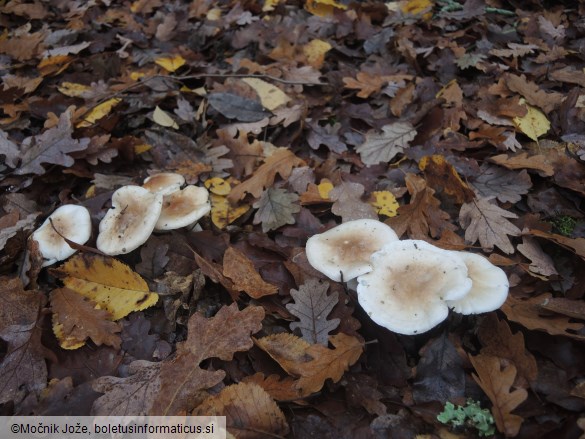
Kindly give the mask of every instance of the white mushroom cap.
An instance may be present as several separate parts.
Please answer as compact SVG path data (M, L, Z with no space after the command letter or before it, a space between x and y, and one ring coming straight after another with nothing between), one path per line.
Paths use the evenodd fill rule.
M384 223L373 219L359 219L343 223L323 233L314 235L307 240L306 247L306 255L311 266L335 281L341 281L343 276L343 281L347 281L372 270L370 256L387 244L399 240L393 229Z
M164 196L169 195L179 190L185 183L185 179L182 175L175 173L159 173L148 177L144 180L143 187L154 193L160 194Z
M114 192L112 199L112 208L106 213L99 226L99 233L96 244L98 249L108 255L126 254L137 248L149 238L161 213L163 196L159 194L152 193L146 189L138 186L123 186Z
M91 235L91 221L89 212L85 207L76 205L63 205L54 211L36 231L32 235L32 239L38 242L40 252L44 258L43 267L51 265L58 261L66 259L75 253L76 249L72 248L55 230L71 241L81 245L85 244L89 239Z
M404 240L387 244L379 251L373 254L371 258L373 269L370 273L358 277L358 301L363 308L376 323L394 332L409 335L422 333L429 330L447 318L449 310L446 300L456 300L465 296L471 290L472 282L467 275L467 268L462 259L458 257L456 252L444 250L420 240Z
M472 287L468 294L459 300L447 300L448 306L456 312L463 314L475 314L492 311L500 308L507 298L509 286L509 282L507 276L503 270L495 266L486 258L480 255L468 252L456 252L459 257L463 260L467 267L468 275L472 281Z
M171 230L190 225L211 211L211 206L208 199L209 194L206 188L195 186L188 186L183 189L173 193L164 197L162 211L158 220L155 226L155 230Z

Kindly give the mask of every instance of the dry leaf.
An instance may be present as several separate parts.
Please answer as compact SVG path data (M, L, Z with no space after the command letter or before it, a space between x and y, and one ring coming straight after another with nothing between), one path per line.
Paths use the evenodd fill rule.
M292 377L287 377L283 379L279 376L275 374L265 377L263 373L259 372L258 373L244 377L243 382L256 384L261 387L274 399L278 401L291 401L298 398L298 392L295 387L295 381Z
M164 57L156 58L154 61L156 64L162 67L166 70L171 73L175 71L184 65L185 65L186 61L181 55L175 55L170 57Z
M275 188L268 188L262 195L260 199L252 206L258 209L254 217L253 224L261 224L264 233L278 228L287 224L295 224L295 219L292 214L300 212L301 207L297 202L299 198L297 194L287 193L285 189Z
M516 214L505 210L490 202L488 198L478 198L469 203L462 205L459 216L460 225L465 229L465 238L468 243L472 244L478 241L484 249L491 250L496 246L508 254L514 253L514 248L507 235L516 236L520 236L520 230L505 218L517 218Z
M343 222L359 219L378 219L375 209L369 204L360 199L364 193L364 186L359 183L349 182L343 182L329 192L329 197L334 203L331 209L332 213L342 217Z
M554 175L554 169L553 164L545 155L535 155L529 157L527 153L519 153L521 154L512 155L502 154L490 157L488 160L499 165L511 170L520 169L532 169L537 171L541 176L546 177Z
M419 162L419 167L424 173L428 186L436 190L441 189L445 193L454 197L457 204L460 204L471 201L475 196L474 192L469 187L461 178L453 166L446 161L444 156L439 155L423 156Z
M283 437L288 434L289 430L284 414L271 397L263 388L256 384L249 382L244 382L225 387L219 394L209 397L194 410L192 416L226 416L226 422L228 431L239 439L257 439L260 431L263 436L267 435Z
M113 258L92 254L78 254L71 258L59 268L52 270L55 275L62 278L66 287L90 299L111 314L111 320L118 320L132 312L142 310L155 305L158 300L158 295L149 291L148 286L144 280L127 266Z
M299 290L291 289L290 294L295 302L286 305L287 310L296 317L300 319L300 322L291 322L290 325L291 330L300 329L303 339L312 344L320 344L327 346L330 332L336 329L341 319L332 319L328 320L327 317L338 301L338 294L335 292L327 296L327 292L329 285L327 282L321 283L317 279L311 278L298 288Z
M178 129L179 127L178 125L172 117L158 106L156 106L153 114L153 118L154 122L163 127L168 127Z
M521 117L514 117L513 120L515 127L533 140L536 141L550 130L550 123L544 114L536 108L526 104L527 110L527 114ZM524 103L521 98L520 104Z
M375 131L369 131L363 144L355 149L360 155L362 162L367 165L375 165L379 163L389 163L397 154L401 153L409 146L409 142L415 138L417 131L411 123L407 122L396 122L382 127L382 134Z
M511 390L516 374L516 367L511 364L502 368L500 358L481 354L477 356L468 356L477 373L472 376L493 404L492 411L498 430L506 435L506 437L515 437L518 433L523 421L523 417L510 413L527 398L528 394L526 390L522 389Z
M222 370L203 370L198 366L203 360L216 357L226 361L231 360L235 352L248 351L253 345L251 335L261 329L264 316L263 307L249 306L240 312L235 303L229 306L223 306L213 318L206 318L197 312L190 317L188 324L188 340L178 344L176 357L162 364L160 376L161 388L153 403L151 414L169 416L192 410L197 405L193 402L201 397L202 391L214 386L223 380L226 373Z
M502 203L509 202L515 203L521 200L522 196L532 187L532 183L527 171L515 172L510 171L498 166L492 166L484 162L480 167L480 171L473 181L472 185L475 189L480 197L488 198L495 197Z
M517 246L517 250L531 261L529 268L531 272L544 276L549 276L558 274L551 257L542 250L536 239L524 235L523 239L523 243Z
M272 111L285 104L291 100L281 89L261 79L255 78L243 78L242 81L249 85L257 92L264 107L269 110Z
M584 259L585 259L585 238L569 238L559 234L543 232L543 231L536 229L532 229L527 232L534 236L541 237L555 243L568 249L573 252L577 255Z
M258 299L264 296L278 293L278 287L264 281L251 261L245 254L231 245L225 252L223 260L223 274L229 278L234 282L234 288L247 294L254 299Z
M112 98L94 107L89 113L84 116L83 120L76 125L77 128L84 127L89 127L99 120L108 115L115 106L119 104L122 100L118 98Z
M397 209L399 208L399 204L396 198L392 192L388 191L374 191L371 195L370 205L375 208L378 215L383 215L389 217L393 217L397 215Z
M335 349L329 349L319 344L311 344L291 334L281 333L255 340L256 344L273 358L288 373L297 379L295 385L299 398L304 397L321 390L327 379L331 379L335 382L339 381L347 369L359 359L363 350L363 345L357 338L341 333L331 336L329 340Z

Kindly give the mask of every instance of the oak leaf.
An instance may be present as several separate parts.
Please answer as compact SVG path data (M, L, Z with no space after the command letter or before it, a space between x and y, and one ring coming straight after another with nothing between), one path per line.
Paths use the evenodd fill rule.
M365 190L364 186L359 183L349 182L343 182L328 193L329 197L334 203L331 209L332 213L342 217L343 222L358 219L379 219L373 206L361 200Z
M514 125L523 133L533 140L537 142L539 137L541 137L549 131L551 124L544 114L538 109L530 105L526 105L527 109L527 114L523 116L513 118ZM520 104L524 104L524 102L521 98Z
M526 153L519 153L521 154L512 155L502 154L490 157L489 161L509 169L515 170L516 169L529 169L536 170L542 177L549 177L554 175L555 170L552 161L549 161L545 155L536 155L530 156Z
M91 338L96 345L104 344L120 349L120 337L115 334L121 331L120 326L110 320L110 313L97 307L93 301L67 288L60 288L52 291L50 295L51 309L52 307L53 330L59 341L60 346L64 349L76 349L84 345L87 338Z
M73 128L71 119L72 115L72 110L68 109L60 115L58 125L53 128L47 130L38 136L26 138L22 144L22 154L20 167L14 172L19 175L34 173L40 175L45 173L45 169L40 165L44 163L61 165L68 168L74 164L74 159L67 154L69 153L86 149L90 142L90 138L74 139L72 137Z
M511 91L516 92L523 96L529 104L542 108L546 114L558 107L564 98L564 94L555 92L548 93L540 88L536 83L527 80L524 75L505 74L504 76L505 84Z
M248 351L253 345L251 335L261 329L264 316L263 307L250 306L239 312L236 303L229 306L223 306L213 318L206 318L197 312L190 317L188 324L188 337L186 341L178 344L176 356L169 361L164 361L161 367L160 378L161 387L159 392L155 397L151 411L153 415L175 415L181 412L189 411L195 407L194 401L201 398L203 391L221 382L225 376L223 369L213 371L201 369L199 365L203 360L216 357L226 361L231 360L235 352Z
M570 250L583 259L585 259L585 238L569 238L559 234L543 232L543 231L536 229L530 229L529 232L531 235L544 238L557 244Z
M267 376L260 372L258 372L253 375L244 377L242 381L248 383L253 383L261 387L274 399L278 401L291 401L298 398L298 392L295 387L296 382L293 378L287 377L283 379L278 375L274 374Z
M505 210L490 202L488 198L477 198L471 202L462 205L459 216L460 225L465 229L465 238L467 242L473 244L479 240L482 247L491 251L495 246L508 254L514 253L514 248L507 235L516 236L520 236L520 229L505 218L517 218L516 214Z
M4 163L13 168L15 168L18 164L21 153L17 145L8 138L8 134L0 129L0 155L4 156Z
M411 239L427 239L429 235L435 238L440 237L444 231L452 231L457 228L449 222L450 218L449 214L440 209L440 202L434 195L435 191L428 187L424 179L413 174L407 174L405 179L407 188L411 196L410 203L399 207L397 211L399 215L387 219L385 223L391 226L400 238L408 230L408 234Z
M243 198L247 192L251 194L256 198L259 198L266 187L270 187L273 183L276 176L278 174L285 179L290 176L293 167L305 165L304 161L295 156L288 148L279 148L266 158L264 162L254 173L249 179L234 187L228 197L229 202L235 202Z
M407 122L396 122L382 127L382 134L375 131L369 131L363 144L355 149L360 155L362 162L367 165L375 165L379 163L389 163L397 154L401 153L409 146L409 142L415 138L417 131L411 123Z
M479 173L472 184L480 197L497 197L498 200L504 203L509 202L515 203L521 200L521 196L527 193L532 186L532 183L527 171L515 172L510 171L498 166L492 166L484 162L480 168Z
M297 194L287 193L285 189L275 188L268 188L262 195L260 199L252 205L258 209L254 217L253 224L262 224L262 231L265 233L271 230L274 230L286 224L294 224L295 220L293 214L299 212L301 208L297 202L299 198Z
M481 354L477 356L468 356L478 375L473 374L474 379L491 401L493 405L491 410L498 430L506 435L506 437L513 437L517 435L523 421L523 417L510 413L517 407L527 398L528 394L525 389L521 389L511 390L516 376L516 367L511 364L502 368L500 358L487 355Z
M305 397L322 389L327 379L337 382L341 379L345 371L358 360L363 350L363 345L357 338L341 333L331 336L329 340L335 349L329 349L319 344L311 344L292 334L280 333L255 340L256 344L267 353L289 374L297 379L295 385L299 398Z
M247 294L254 299L258 299L264 296L278 293L278 287L264 281L254 266L252 262L244 253L232 246L229 246L225 253L223 260L223 274L229 278L234 282L234 288Z
M328 320L327 317L338 301L338 294L335 292L327 296L327 292L329 286L328 282L320 283L317 279L311 278L298 288L299 290L291 289L290 294L295 302L285 305L289 312L301 320L298 322L294 322L290 323L291 330L300 329L303 339L312 344L320 344L327 346L330 332L336 329L341 319L332 319Z
M63 278L63 282L66 287L92 300L111 314L111 320L118 320L132 312L142 310L154 305L158 300L158 295L149 291L148 285L138 274L132 271L129 267L113 258L91 254L80 254L74 256L59 268L51 271L57 276Z
M517 250L531 261L528 269L533 273L545 276L557 275L558 273L554 265L554 262L550 256L542 250L537 240L528 236L523 236L523 242L517 246Z
M230 131L226 128L216 130L220 143L226 146L231 150L227 155L234 163L232 175L240 180L244 176L250 176L256 167L257 162L262 158L262 144L257 140L249 141L247 133L241 130L237 137L232 136Z
M209 397L204 401L193 411L192 415L199 416L226 416L226 423L228 431L239 439L253 439L258 437L260 431L264 435L283 437L288 434L289 428L283 412L267 392L259 385L249 382L241 382L241 383L228 386L222 389L220 393Z
M445 160L445 157L440 155L423 156L419 162L419 167L424 173L428 186L432 188L441 188L443 192L454 197L455 201L460 204L471 201L475 195L473 191L461 178L453 166Z

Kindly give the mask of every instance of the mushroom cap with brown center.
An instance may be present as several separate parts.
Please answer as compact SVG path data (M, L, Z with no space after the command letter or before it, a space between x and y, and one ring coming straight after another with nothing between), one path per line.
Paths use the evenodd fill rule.
M173 173L159 173L150 176L145 179L142 187L146 188L151 192L165 196L177 191L185 184L185 178L181 174Z
M89 212L85 207L76 205L63 205L54 211L36 231L32 235L32 239L38 242L40 252L44 258L43 267L51 265L58 261L66 259L77 251L69 245L62 236L78 244L83 245L88 241L91 235L91 221Z
M370 273L358 277L358 300L361 306L376 323L394 332L411 335L421 333L429 330L447 318L449 310L446 300L457 300L465 296L471 289L472 282L467 273L467 268L462 259L458 257L456 252L444 250L420 240L403 240L388 244L379 251L373 254L371 258L373 269Z
M206 188L195 186L188 186L183 189L173 193L164 197L162 209L160 216L155 226L155 230L171 230L191 225L205 215L212 209L208 199L209 194Z
M127 254L142 245L150 236L161 213L163 196L151 192L143 187L135 186L125 186L118 189L112 196L112 208L106 213L99 226L99 233L96 244L98 249L104 253L110 255Z
M448 306L456 312L463 314L476 314L486 312L493 311L501 307L506 300L509 288L509 282L506 273L501 269L493 264L486 258L480 255L468 252L457 252L457 255L463 260L467 267L468 275L472 281L471 291L461 299L447 301Z
M343 223L323 233L315 235L309 238L306 244L306 255L309 262L313 267L335 281L347 281L372 270L370 256L387 244L398 240L397 236L391 227L379 221L370 219L359 219Z

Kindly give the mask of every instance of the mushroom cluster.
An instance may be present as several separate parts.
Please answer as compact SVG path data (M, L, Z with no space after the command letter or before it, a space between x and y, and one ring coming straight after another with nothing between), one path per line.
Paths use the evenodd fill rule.
M505 272L491 263L487 258L470 252L445 250L420 240L400 240L390 227L378 220L362 219L344 223L325 232L311 237L306 244L307 259L313 267L335 281L357 279L357 292L360 305L376 323L398 333L410 335L426 332L446 319L450 308L461 314L476 314L496 310L506 301L509 285Z
M194 224L211 210L207 189L190 185L180 189L185 183L184 176L172 173L161 173L146 178L142 187L138 186L124 186L115 191L112 196L111 207L99 224L99 233L96 244L97 248L106 255L126 254L134 250L147 241L154 230L163 231L176 229ZM43 266L47 266L66 259L77 251L68 244L67 240L82 245L88 241L91 235L91 220L89 212L84 206L64 205L55 210L30 238L37 241L39 250L43 257Z

